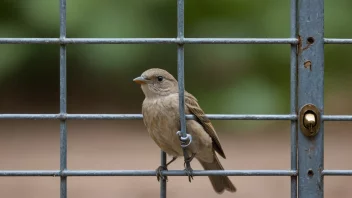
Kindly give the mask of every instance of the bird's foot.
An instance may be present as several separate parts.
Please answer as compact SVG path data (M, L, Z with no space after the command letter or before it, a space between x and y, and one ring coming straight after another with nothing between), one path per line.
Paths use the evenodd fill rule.
M164 175L162 175L161 171L165 171L163 170L167 171L168 170L167 167L163 166L159 166L156 170L156 176L158 181L160 181L160 179L168 181L168 177Z
M191 182L192 179L193 181L193 169L190 167L186 167L184 170L186 173L188 177L189 182Z
M181 131L177 131L177 132L176 134L180 136L181 146L183 148L184 148L190 145L192 141L192 136L190 134L186 134L186 137L183 137ZM187 140L189 140L188 142L187 144Z

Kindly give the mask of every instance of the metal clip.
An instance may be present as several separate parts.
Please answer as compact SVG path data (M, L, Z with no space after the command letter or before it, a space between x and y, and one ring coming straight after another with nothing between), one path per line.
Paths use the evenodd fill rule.
M186 137L183 137L181 131L177 131L177 132L176 134L180 136L181 143L181 147L184 148L190 145L192 141L192 136L190 134L186 134ZM186 144L186 141L189 140L188 144Z

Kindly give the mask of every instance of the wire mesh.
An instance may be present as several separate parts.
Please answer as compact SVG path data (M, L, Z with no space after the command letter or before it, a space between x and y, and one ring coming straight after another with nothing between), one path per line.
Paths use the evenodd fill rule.
M298 8L306 3L301 0L291 0L291 4L290 21L291 25L290 32L290 38L185 38L184 33L184 0L177 0L177 38L66 38L66 0L60 0L60 38L0 38L0 44L55 44L60 45L60 114L0 114L0 119L60 120L60 170L12 170L0 171L0 176L60 176L60 198L67 198L67 177L78 176L155 176L156 171L144 170L116 170L112 171L96 170L69 170L67 166L67 131L66 120L139 120L143 118L141 114L68 114L67 111L66 57L67 59L66 51L67 45L76 44L177 44L177 55L178 78L180 94L180 111L181 131L183 136L187 133L185 125L187 119L196 119L191 115L185 115L184 102L184 44L287 44L291 45L290 80L290 114L277 115L221 114L207 114L206 116L212 120L286 120L291 122L291 170L194 170L194 176L224 175L231 176L291 176L291 197L293 198L298 196L300 189L298 188L298 168L301 162L297 160L299 154L297 151L299 147L297 139L298 134L297 99L301 93L297 92L298 76L298 53L297 49L300 43L300 39L298 39L298 26L303 26L302 21L297 20ZM322 170L320 175L327 176L352 176L352 170ZM322 115L322 121L352 121L352 115ZM352 44L352 39L326 38L322 38L322 44ZM161 171L162 175L171 176L186 176L185 171L177 170L170 170L168 171ZM160 197L166 197L166 180L160 181ZM166 154L161 151L161 165L165 165L166 161ZM313 5L323 5L324 0L314 0ZM316 6L314 11L319 13L323 12L322 7ZM318 58L323 60L323 56ZM319 195L324 194L321 191Z

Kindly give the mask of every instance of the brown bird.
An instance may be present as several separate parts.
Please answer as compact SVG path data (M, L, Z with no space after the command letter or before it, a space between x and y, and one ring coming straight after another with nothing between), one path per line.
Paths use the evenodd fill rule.
M159 181L161 170L167 170L167 166L177 159L178 156L183 156L183 150L180 144L180 137L177 133L180 129L179 103L178 86L178 82L171 74L164 70L157 68L152 68L142 73L140 77L135 78L134 82L141 84L141 88L145 96L142 106L143 121L150 136L161 149L169 155L173 157L164 167L160 166L157 170L157 177ZM186 120L186 130L192 137L192 142L185 148L189 156L188 163L195 157L200 163L205 170L224 170L215 152L226 159L225 155L216 132L210 121L200 107L195 97L189 93L185 91L185 114L194 114L197 120ZM232 192L237 190L227 176L208 176L215 191L220 194L226 190Z

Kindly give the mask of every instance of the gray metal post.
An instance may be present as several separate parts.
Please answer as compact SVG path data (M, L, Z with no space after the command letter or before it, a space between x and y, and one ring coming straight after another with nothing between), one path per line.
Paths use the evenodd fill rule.
M166 182L167 182L165 178L164 178L160 180L160 198L166 198L167 190L166 192L167 184ZM161 166L166 166L166 165L167 161L166 163L167 158L166 153L161 150Z
M186 129L185 105L184 94L185 87L184 78L184 44L179 44L177 47L177 59L178 77L179 99L179 111L180 115L181 133L182 137L186 137L187 134ZM184 38L184 0L177 0L177 38L183 40ZM186 148L183 148L183 152L185 161L189 157L187 151L186 153ZM190 163L186 161L186 167L190 167Z
M297 27L299 39L298 50L298 98L298 114L302 108L309 103L315 106L322 116L323 115L324 99L324 10L324 0L298 0ZM302 118L298 115L298 123L300 127L298 127L298 168L299 172L298 179L298 198L323 198L324 194L323 185L323 177L322 172L324 168L323 163L323 142L324 132L323 121L318 114L315 118L316 122L315 126L319 126L315 135L311 136L305 135L303 125L305 123Z
M67 94L66 63L66 45L61 43L60 48L60 114L63 115L67 113ZM67 128L66 119L62 119L60 122L60 171L63 171L67 169ZM60 0L60 39L66 39L66 0ZM60 198L67 198L67 177L60 175Z
M291 52L290 56L291 60L290 65L290 111L291 115L296 114L297 104L297 44L291 44ZM297 120L291 120L291 138L290 136L291 142L291 170L297 170ZM291 5L290 22L291 27L290 34L291 38L297 38L297 17L296 19L297 13L297 0L291 0ZM291 198L297 198L297 176L291 176Z

